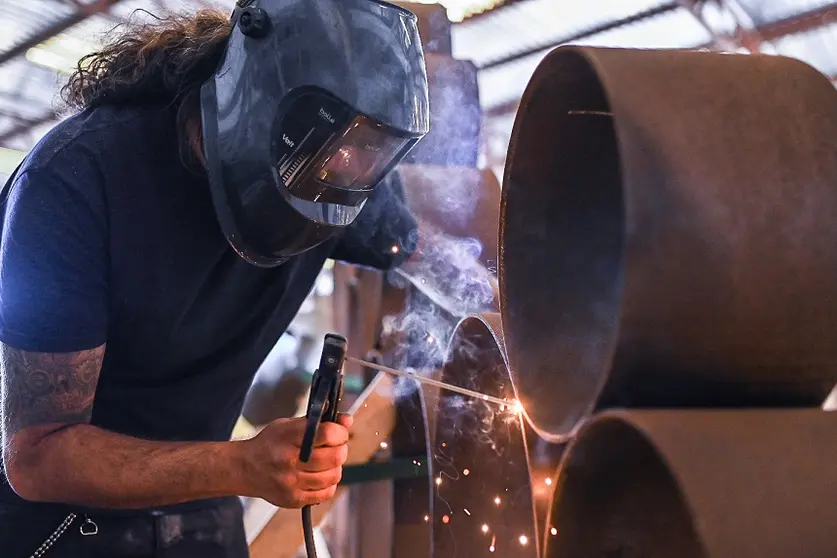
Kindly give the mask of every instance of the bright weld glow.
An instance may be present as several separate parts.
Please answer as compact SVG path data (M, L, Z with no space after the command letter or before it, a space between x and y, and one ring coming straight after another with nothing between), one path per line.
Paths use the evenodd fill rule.
M380 444L380 448L382 449L386 449L388 446L387 442L381 442Z
M558 532L557 528L553 527L550 529L550 533L552 536L556 536L558 533Z
M524 546L528 544L528 537L524 536L526 535L521 535L519 538L519 542L521 546Z
M488 533L489 529L489 527L487 524L483 524L481 528L482 532L484 533Z
M464 476L468 476L470 474L470 470L466 468L466 469L463 470L463 474Z
M494 501L495 505L500 505L501 501L501 500L498 495L497 497L494 498Z
M437 486L441 485L442 481L442 479L441 477L437 477L435 481L435 483Z
M552 484L552 479L549 477L548 476L545 480L545 484L549 486L553 485Z
M448 515L444 515L442 518L442 520L443 524L447 524L450 522L450 518Z
M427 515L424 516L424 521L427 522L429 522L429 516Z
M398 246L397 245L393 245L391 248L391 253L394 254L398 254L400 250Z

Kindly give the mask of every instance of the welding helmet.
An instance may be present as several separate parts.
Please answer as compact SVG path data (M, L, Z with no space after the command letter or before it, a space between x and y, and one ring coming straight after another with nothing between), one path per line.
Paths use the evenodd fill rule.
M232 16L233 29L222 62L201 90L203 146L212 197L221 228L231 246L247 261L260 267L272 267L325 241L353 222L378 184L429 129L427 75L415 15L402 8L379 0L239 0Z

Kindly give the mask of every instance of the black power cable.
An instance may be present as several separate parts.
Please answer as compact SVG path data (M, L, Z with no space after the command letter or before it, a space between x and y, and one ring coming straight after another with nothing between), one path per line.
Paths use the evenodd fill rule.
M324 344L319 367L313 377L306 416L307 420L306 427L300 451L300 461L307 462L311 457L318 427L321 422L337 422L338 408L342 396L343 386L343 376L342 367L346 355L347 341L344 337L337 334L330 333L325 336ZM308 558L317 558L310 505L302 508L302 521L305 545Z

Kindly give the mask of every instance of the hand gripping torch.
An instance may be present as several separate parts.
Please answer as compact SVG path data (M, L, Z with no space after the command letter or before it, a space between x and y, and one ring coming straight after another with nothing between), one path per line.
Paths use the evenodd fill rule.
M343 374L342 370L347 348L347 341L344 337L337 334L329 333L325 337L320 363L313 376L306 415L307 421L299 457L301 462L307 462L311 456L319 424L324 421L331 422L337 421L339 403L342 397L343 385ZM317 558L311 513L311 506L304 506L302 510L302 520L305 545L308 558Z

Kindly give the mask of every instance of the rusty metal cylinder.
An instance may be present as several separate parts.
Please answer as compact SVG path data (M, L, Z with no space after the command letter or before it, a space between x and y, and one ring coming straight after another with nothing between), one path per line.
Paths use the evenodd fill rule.
M533 426L553 441L566 435L591 411L612 407L760 407L819 406L837 380L837 241L837 92L825 77L802 62L783 57L731 55L718 53L560 47L538 66L523 96L510 143L502 197L500 243L501 309L512 376Z
M813 410L762 410L716 411L610 411L597 416L583 426L562 459L545 536L545 558L607 557L636 558L781 558L797 556L808 558L832 558L837 555L834 527L837 523L837 444L837 414Z
M538 558L540 528L536 516L537 501L548 504L551 487L545 482L545 475L554 473L554 465L544 470L533 470L524 419L513 405L515 395L504 356L499 313L470 316L458 324L451 343L448 358L441 375L442 381L509 400L508 408L446 391L440 392L432 450L432 467L434 480L432 525L434 557L466 556L472 558L503 556L507 558Z

